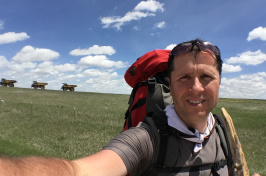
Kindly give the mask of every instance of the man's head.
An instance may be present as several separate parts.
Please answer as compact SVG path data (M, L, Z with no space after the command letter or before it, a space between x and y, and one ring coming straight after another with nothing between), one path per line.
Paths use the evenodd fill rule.
M208 42L204 42L200 40L192 40L194 41L185 42L178 45L173 49L170 55L168 64L169 78L169 86L170 90L173 100L176 112L186 125L198 129L203 128L202 126L206 125L206 120L208 115L213 109L216 105L218 100L219 88L220 83L222 62L220 56L220 52L218 48L214 45Z
M173 64L175 56L189 52L194 52L196 55L199 51L203 51L208 52L215 58L216 62L216 66L219 73L221 76L222 68L222 63L220 51L218 47L211 43L207 41L205 41L198 39L194 39L196 40L192 40L178 44L177 46L173 48L170 54L168 62L168 73L169 79L174 68L174 64Z

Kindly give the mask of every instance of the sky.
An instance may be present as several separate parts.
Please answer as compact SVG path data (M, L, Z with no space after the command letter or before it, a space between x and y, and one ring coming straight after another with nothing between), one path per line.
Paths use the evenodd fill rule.
M18 80L14 87L30 88L33 81L49 83L45 89L61 90L62 83L77 85L75 91L123 94L130 94L132 89L124 80L124 74L128 68L138 58L147 52L157 49L172 49L176 44L197 38L212 42L220 48L223 64L223 68L219 97L226 98L266 99L266 0L260 0L163 0L66 0L0 0L0 78L13 79Z

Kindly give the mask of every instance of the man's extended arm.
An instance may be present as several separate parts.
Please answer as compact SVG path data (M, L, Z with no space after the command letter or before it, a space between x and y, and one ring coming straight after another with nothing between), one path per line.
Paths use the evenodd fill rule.
M70 161L65 160L61 159L51 158L29 157L23 158L18 158L4 157L0 159L0 176L20 176L18 175L25 176L23 175L31 176L35 175L44 176L49 175L53 176L54 175L58 175L75 176L77 172L77 170L74 164Z
M54 158L31 157L23 158L14 158L6 157L0 158L0 176L37 176L35 175L42 176L90 176L88 175L99 176L105 175L112 176L119 176L126 175L126 168L121 158L114 152L110 150L103 150L90 156L72 161Z

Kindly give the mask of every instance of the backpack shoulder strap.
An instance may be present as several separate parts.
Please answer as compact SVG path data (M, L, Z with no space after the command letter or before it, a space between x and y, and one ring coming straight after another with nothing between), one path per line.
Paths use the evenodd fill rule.
M169 88L162 84L158 83L157 82L156 78L152 77L148 79L148 90L146 102L147 117L143 121L149 124L152 129L155 135L157 135L156 137L159 144L157 147L158 147L157 159L156 160L156 165L160 165L162 166L166 165L169 166L174 166L175 163L177 158L178 152L175 152L169 149L175 149L175 151L178 147L178 143L176 139L176 138L171 137L169 128L166 115L164 111L164 110L166 106L167 105L172 103L172 99L169 101L167 100L170 95ZM169 90L164 90L164 89L168 89Z
M227 165L229 173L230 176L234 176L235 175L234 170L232 156L231 148L230 145L226 130L224 122L222 118L222 117L219 116L215 114L213 115L216 120L217 124L216 125L216 129L220 138L221 142L221 146L224 152L225 156L227 160Z

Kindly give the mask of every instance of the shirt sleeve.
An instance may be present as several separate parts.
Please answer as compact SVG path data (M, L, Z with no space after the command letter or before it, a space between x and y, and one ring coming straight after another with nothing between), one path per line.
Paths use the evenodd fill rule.
M111 150L115 152L120 156L124 163L127 169L127 172L131 175L140 175L142 174L149 169L150 169L155 160L155 149L153 143L154 145L154 137L152 131L148 125L144 123L141 123L138 127L134 127L127 130L121 133L111 140L103 149L104 150Z

